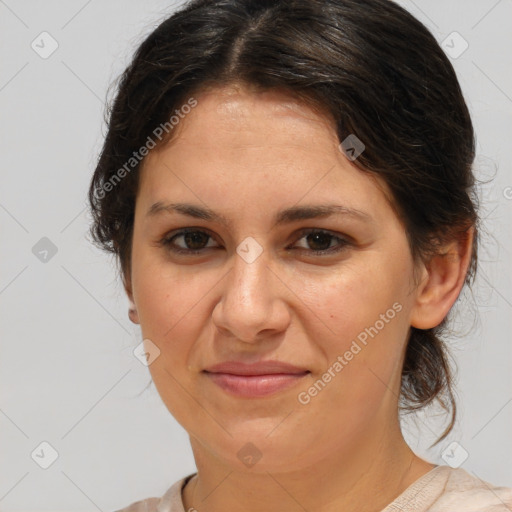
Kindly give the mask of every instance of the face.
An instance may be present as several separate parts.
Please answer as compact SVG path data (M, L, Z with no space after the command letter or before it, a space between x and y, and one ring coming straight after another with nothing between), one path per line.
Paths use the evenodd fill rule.
M340 149L332 123L324 116L276 91L262 93L229 86L196 95L197 105L181 120L169 145L151 151L144 161L137 198L128 293L132 296L148 353L159 354L149 366L156 388L170 412L203 450L227 464L245 470L248 460L262 458L251 471L265 471L288 467L305 467L333 453L347 454L351 447L396 424L401 365L414 305L413 264L404 229L390 205L385 184L356 168ZM233 365L212 368L228 361ZM287 363L288 367L267 362Z

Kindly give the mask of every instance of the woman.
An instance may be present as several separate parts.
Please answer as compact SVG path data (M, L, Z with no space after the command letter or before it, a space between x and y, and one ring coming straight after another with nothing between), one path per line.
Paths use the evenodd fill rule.
M195 0L167 19L142 43L122 77L110 114L109 129L90 188L94 240L117 256L125 289L131 302L129 318L142 327L144 356L163 402L189 434L198 472L174 483L163 497L140 500L122 511L361 511L504 511L512 508L512 489L493 487L454 465L435 465L417 456L403 440L398 412L418 409L436 401L451 412L449 425L438 441L445 439L453 426L456 411L445 344L440 335L450 309L475 274L478 218L473 198L474 135L471 120L451 64L427 29L399 6L386 0Z

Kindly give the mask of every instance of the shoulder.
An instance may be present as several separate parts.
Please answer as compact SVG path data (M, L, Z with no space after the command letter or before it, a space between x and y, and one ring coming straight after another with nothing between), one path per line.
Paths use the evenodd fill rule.
M448 466L441 467L446 474L444 489L429 509L429 512L510 512L512 509L512 488L496 486L469 473L465 470L461 468L452 468Z
M161 498L147 498L142 500L135 502L124 508L120 509L114 512L156 512Z
M184 512L182 497L182 490L187 481L195 475L195 473L183 478L174 483L165 493L162 497L152 497L137 501L121 509L116 510L115 512Z

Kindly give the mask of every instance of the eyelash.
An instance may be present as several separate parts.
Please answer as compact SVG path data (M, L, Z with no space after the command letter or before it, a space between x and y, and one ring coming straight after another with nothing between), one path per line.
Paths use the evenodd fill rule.
M210 239L214 239L207 231L200 229L192 228L188 228L165 236L158 244L174 253L184 255L198 255L204 253L205 249L213 249L208 247L198 250L176 248L173 244L174 240L189 233L202 233L207 235ZM342 251L347 247L354 244L347 239L337 236L328 231L314 228L301 230L299 237L295 243L305 237L311 234L321 234L330 236L333 240L337 240L339 243L338 247L328 249L319 251L304 249L306 248L299 248L298 250L312 253L314 256L331 255Z

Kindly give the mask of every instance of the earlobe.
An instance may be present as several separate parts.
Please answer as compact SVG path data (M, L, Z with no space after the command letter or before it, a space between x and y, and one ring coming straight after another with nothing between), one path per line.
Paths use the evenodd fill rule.
M139 321L138 313L135 305L131 299L130 302L129 310L128 314L129 318L133 323L137 324L141 323Z
M415 304L411 313L411 326L420 329L428 329L438 326L444 319L457 299L464 284L471 259L474 229L470 228L456 240L451 242L445 246L425 264L425 275L416 291L417 295Z
M129 302L129 307L128 316L131 322L136 324L140 323L136 306L134 301L132 289L130 281L123 278L123 285L127 295Z

